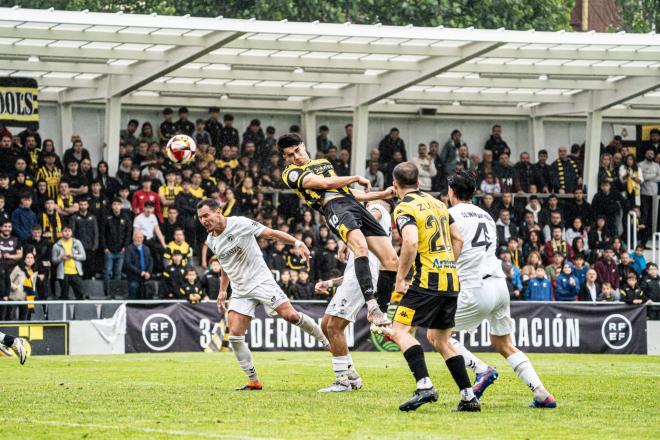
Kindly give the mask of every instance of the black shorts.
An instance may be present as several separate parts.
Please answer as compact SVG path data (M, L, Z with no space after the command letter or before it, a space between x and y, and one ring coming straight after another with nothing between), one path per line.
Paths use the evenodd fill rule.
M409 326L417 326L429 329L449 329L454 327L455 323L454 319L457 308L458 293L442 293L435 295L419 292L410 287L401 300L395 314L394 321Z
M332 232L338 236L345 242L347 241L347 236L350 231L357 229L361 230L365 237L372 236L380 236L387 237L386 233L378 222L362 204L351 198L342 196L330 200L323 208L323 214Z

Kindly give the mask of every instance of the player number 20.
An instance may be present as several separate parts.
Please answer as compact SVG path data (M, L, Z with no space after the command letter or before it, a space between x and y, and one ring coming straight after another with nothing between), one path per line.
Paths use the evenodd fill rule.
M446 234L447 224L447 217L441 217L439 221L435 216L429 215L426 220L426 227L434 230L429 241L429 248L431 253L443 252L447 250L448 239Z

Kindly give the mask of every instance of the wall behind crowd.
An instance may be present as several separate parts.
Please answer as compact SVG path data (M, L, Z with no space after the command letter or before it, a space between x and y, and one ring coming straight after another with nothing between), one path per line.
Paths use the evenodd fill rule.
M512 150L512 160L515 162L522 151L532 152L532 147L527 147L529 143L529 130L527 120L509 120L498 117L491 119L476 119L465 117L458 119L449 119L442 116L432 117L419 117L408 115L393 116L374 113L370 118L368 136L369 148L375 148L386 133L393 127L399 128L401 137L405 141L409 152L415 151L418 143L428 143L432 140L437 140L442 145L449 137L452 130L458 128L464 135L464 140L470 148L471 153L481 154L483 147L491 132L492 124L499 123L503 128L503 136ZM72 111L73 115L73 132L80 134L95 163L102 159L101 146L103 142L105 117L103 107L83 106L78 107L74 106ZM549 161L555 161L558 145L570 145L577 139L586 139L586 122L546 121L544 125L545 143L549 153ZM243 134L251 119L259 118L263 128L271 125L277 128L278 134L282 134L282 130L294 124L302 126L300 114L294 113L270 113L266 111L256 111L243 112L223 108L223 112L231 112L235 117L234 126ZM56 146L60 146L61 130L56 106L45 104L40 106L40 132L49 134L55 141ZM317 114L316 126L327 125L331 129L329 137L337 145L345 135L342 127L352 122L351 114ZM162 108L147 109L123 106L120 127L124 129L130 119L136 119L141 122L149 121L157 128L162 120ZM603 123L602 141L606 146L615 134L611 123ZM199 117L206 119L208 116L207 109L198 110L191 107L190 120L194 121Z

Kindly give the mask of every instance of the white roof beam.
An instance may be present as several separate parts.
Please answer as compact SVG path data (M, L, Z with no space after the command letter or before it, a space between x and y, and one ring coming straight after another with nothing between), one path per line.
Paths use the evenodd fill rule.
M100 42L105 42L123 44L149 44L153 45L200 46L205 38L197 36L173 35L164 35L149 33L113 32L103 32L79 30L67 30L24 27L12 27L0 26L0 37L5 38L41 39L48 40Z
M71 62L43 61L35 62L16 60L5 60L0 57L0 65L2 70L29 71L62 72L88 73L93 74L128 75L131 71L128 66L110 65L103 63L91 63L82 61L80 62Z
M390 96L391 99L416 101L423 105L425 100L434 102L443 101L447 102L460 101L501 103L528 103L533 102L562 103L571 102L573 97L568 95L556 94L520 93L481 93L459 92L440 92L418 91L413 92L405 90Z
M418 67L418 61L396 61L360 59L320 58L297 56L258 56L240 55L210 54L199 59L198 62L202 62L235 65L263 65L270 66L312 68L345 69L365 70L369 69L380 70L416 70Z
M519 78L471 78L465 77L461 78L447 77L440 76L428 79L418 85L422 85L448 87L482 87L505 88L521 88L544 89L574 89L612 90L617 87L614 82L591 80L574 80L552 79L546 80Z
M170 73L170 76L193 78L214 79L241 80L256 80L260 81L265 79L277 81L293 81L312 82L335 83L358 84L379 84L378 76L361 74L310 72L297 73L290 71L277 71L271 70L267 72L256 70L242 70L238 68L229 70L203 69L190 69L185 67Z
M593 66L571 65L514 64L512 59L503 59L504 61L500 64L476 63L463 64L451 70L454 72L502 74L509 75L560 75L583 76L637 76L660 75L660 67Z
M581 113L604 110L620 103L623 103L646 93L660 87L660 75L655 76L641 77L631 77L616 82L617 89L611 91L607 90L601 91L586 91L573 96L571 102L566 103L548 104L538 106L531 111L536 116L547 116L567 114Z
M412 72L393 71L380 75L380 85L355 85L343 89L345 95L341 98L318 98L306 103L306 109L312 111L344 107L349 106L353 107L365 104L371 104L398 92L410 86L430 78L461 64L468 60L482 55L504 43L472 43L461 48L460 54L456 56L430 58L419 62L416 71Z
M173 82L159 82L145 85L138 90L150 91L179 92L204 94L206 93L217 96L225 94L265 95L282 96L286 97L293 96L340 96L341 89L307 87L283 86L279 87L254 85L252 86L244 86L228 84L185 84Z
M0 16L3 20L12 21L41 23L116 26L118 22L127 27L145 27L145 23L164 29L230 31L246 33L259 33L321 35L356 37L450 40L455 41L483 41L530 44L577 44L628 45L657 45L658 37L653 34L575 33L508 31L472 29L359 25L319 23L253 21L234 19L222 19L195 17L165 16L155 16L136 14L123 14L119 19L117 14L105 13L84 13L72 11L0 8Z
M592 60L623 61L657 61L660 57L660 51L642 50L627 50L624 46L621 50L596 50L590 49L582 50L578 49L574 50L556 49L527 49L523 48L515 49L509 49L501 48L494 51L489 55L493 57L502 58L533 59L569 59Z
M147 61L129 66L131 74L124 76L110 76L99 79L97 88L94 93L85 94L78 92L63 92L61 98L62 102L96 99L101 97L120 96L135 90L159 77L163 76L183 66L241 36L242 34L235 32L219 32L205 37L205 44L201 46L186 46L178 47L169 51L158 61Z

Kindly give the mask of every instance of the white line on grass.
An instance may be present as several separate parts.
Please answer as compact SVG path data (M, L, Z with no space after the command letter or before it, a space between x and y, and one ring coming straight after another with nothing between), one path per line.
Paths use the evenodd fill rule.
M88 428L104 430L133 431L180 436L191 436L199 438L226 439L249 440L271 440L275 439L274 437L268 438L263 438L232 434L219 434L203 432L183 431L159 429L145 427L117 426L102 425L85 423L78 423L58 421L23 419L2 419L3 422L26 423L55 426L82 428Z

